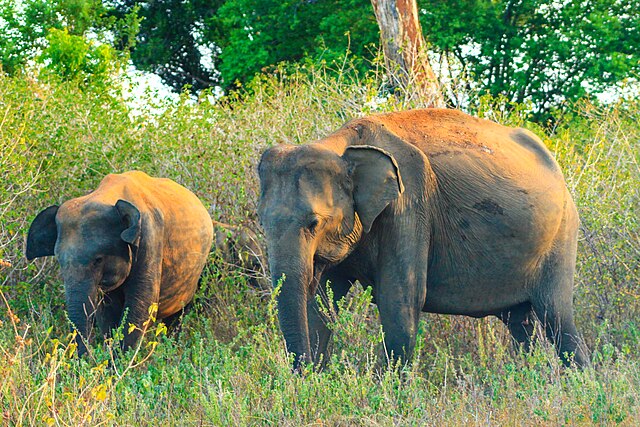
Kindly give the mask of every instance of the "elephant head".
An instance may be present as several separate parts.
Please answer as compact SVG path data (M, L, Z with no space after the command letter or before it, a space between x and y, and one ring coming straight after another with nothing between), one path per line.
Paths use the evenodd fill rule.
M65 288L66 304L68 315L79 335L77 338L78 354L82 355L86 350L83 340L88 338L100 293L114 290L124 283L130 272L137 252L141 234L141 218L139 210L132 204L120 199L115 205L104 204L93 202L85 203L79 199L73 199L60 206L52 206L39 213L31 224L27 237L26 254L28 260L40 257L55 255L59 263Z
M295 367L310 360L310 346L306 304L313 296L324 269L345 259L365 234L371 232L375 220L392 201L398 198L404 189L397 163L389 153L377 147L364 145L350 146L343 150L333 150L320 143L298 146L274 146L263 153L259 166L261 190L258 212L268 245L269 264L274 286L285 275L278 299L279 320L288 351L295 355Z

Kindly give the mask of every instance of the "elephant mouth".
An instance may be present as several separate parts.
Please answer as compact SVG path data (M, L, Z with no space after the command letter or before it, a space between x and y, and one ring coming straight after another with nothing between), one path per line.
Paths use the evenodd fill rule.
M327 265L325 262L315 259L314 258L312 277L310 285L310 297L313 297L321 281L322 275Z
M99 288L100 292L105 293L111 292L112 291L120 287L124 282L124 280L122 281L117 283L113 285L106 287L102 286Z

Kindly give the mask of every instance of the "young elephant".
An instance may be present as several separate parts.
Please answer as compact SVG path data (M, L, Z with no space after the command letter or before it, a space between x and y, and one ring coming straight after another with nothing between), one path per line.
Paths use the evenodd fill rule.
M241 268L248 278L249 284L255 289L266 295L270 292L271 288L265 273L266 263L264 260L264 252L257 235L248 227L232 225L216 221L213 221L215 234L215 247L217 252L225 262L234 266Z
M278 301L280 323L288 350L296 355L296 364L318 359L326 350L330 333L313 297L330 280L335 301L345 295L354 281L371 286L385 334L385 349L396 357L409 358L414 350L420 311L478 317L493 315L505 322L516 340L528 346L533 329L532 316L539 318L566 364L571 358L580 366L589 362L574 323L572 302L578 223L578 215L558 165L538 137L525 130L506 127L452 110L430 109L375 115L353 120L322 140L302 146L277 145L264 152L259 167L261 192L258 211L266 237L273 283L285 275Z
M149 317L149 306L158 303L157 319L163 319L179 312L191 301L211 247L213 238L213 226L207 210L193 193L169 179L153 178L138 170L120 174L106 175L96 190L85 196L69 200L60 206L51 206L37 215L28 232L26 251L27 259L55 255L59 262L64 282L68 315L80 335L77 340L79 355L87 351L84 342L88 337L94 316L101 331L106 334L119 325L127 309L126 323L136 325L137 329L130 333L125 327L124 348L131 347L140 339L142 325Z

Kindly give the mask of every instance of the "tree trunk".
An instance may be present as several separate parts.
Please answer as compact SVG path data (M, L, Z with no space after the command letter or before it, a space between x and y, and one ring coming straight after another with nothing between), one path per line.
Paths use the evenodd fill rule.
M425 43L419 21L416 0L371 0L374 11L380 30L382 45L389 77L393 86L405 90L407 94L414 94L429 107L444 107L444 100L436 77L430 65L426 54Z

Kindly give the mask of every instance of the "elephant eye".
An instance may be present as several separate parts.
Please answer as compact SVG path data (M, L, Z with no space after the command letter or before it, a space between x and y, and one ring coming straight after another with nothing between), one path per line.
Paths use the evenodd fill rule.
M314 216L314 217L310 219L309 223L307 225L307 229L312 233L314 233L319 223L319 222L318 218Z
M94 260L93 262L94 266L98 266L98 265L102 264L102 263L104 259L102 256L97 256Z

